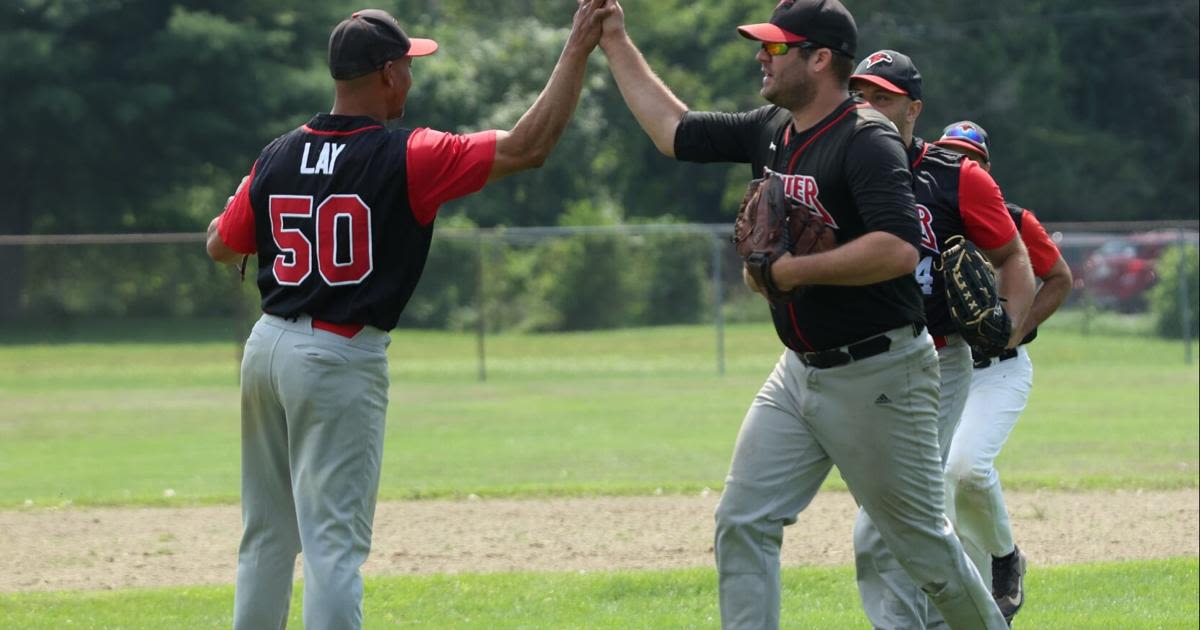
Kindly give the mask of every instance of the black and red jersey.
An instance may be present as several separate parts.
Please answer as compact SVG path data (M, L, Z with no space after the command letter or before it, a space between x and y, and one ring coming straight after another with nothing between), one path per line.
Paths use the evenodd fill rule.
M832 228L840 245L872 231L887 231L916 246L920 241L911 177L901 140L890 121L861 101L851 97L809 130L796 131L790 111L772 105L741 113L686 113L677 129L673 145L677 159L696 162L739 162L751 164L751 176L757 178L773 172L783 177L787 197L809 209ZM921 297L912 274L866 286L811 285L790 303L770 304L777 334L786 347L800 351L822 350L843 345L891 329L923 320Z
M387 331L393 328L419 280L430 246L434 219L441 203L478 191L485 184L494 159L495 133L487 132L462 136L421 128L389 131L372 118L319 114L308 123L276 139L262 151L244 185L240 187L218 222L220 236L234 251L258 254L258 281L264 312L285 317L303 314L335 324L367 324Z
M1061 259L1061 253L1057 246L1040 222L1032 212L1022 207L1006 201L1006 206L1028 251L1031 265L1034 275L1038 278L1045 278L1053 267ZM1038 336L1036 327L1022 339L1021 344L1028 344Z
M920 259L914 275L923 295L925 315L931 334L942 336L956 332L947 307L943 277L937 264L949 238L953 236L963 236L982 249L995 249L1011 241L1018 233L1005 207L1000 190L988 173L973 160L965 159L962 155L914 137L908 151L921 230Z

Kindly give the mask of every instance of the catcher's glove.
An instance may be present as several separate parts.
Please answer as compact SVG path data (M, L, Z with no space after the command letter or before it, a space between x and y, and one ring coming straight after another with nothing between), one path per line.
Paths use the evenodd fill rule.
M783 180L776 175L750 181L739 209L734 228L733 242L739 255L744 259L746 269L758 286L774 301L785 301L798 296L802 288L783 291L775 283L771 273L771 264L786 252L796 255L806 255L828 250L837 246L833 230L806 208L792 202L785 197Z
M1005 350L1012 333L1012 322L1002 306L1003 299L998 295L994 269L989 260L975 245L961 236L956 235L947 239L947 249L941 253L941 263L950 318L964 338L972 348L975 357L995 357Z

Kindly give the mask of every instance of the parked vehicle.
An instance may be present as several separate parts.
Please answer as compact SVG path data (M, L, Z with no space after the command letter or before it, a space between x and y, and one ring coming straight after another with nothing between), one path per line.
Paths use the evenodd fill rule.
M1148 291L1157 281L1155 267L1164 250L1180 241L1180 234L1175 231L1154 231L1113 238L1104 243L1087 258L1084 268L1082 287L1096 304L1105 308L1114 308L1123 312L1135 312L1145 310ZM1184 235L1188 242L1196 243L1196 235L1192 233Z

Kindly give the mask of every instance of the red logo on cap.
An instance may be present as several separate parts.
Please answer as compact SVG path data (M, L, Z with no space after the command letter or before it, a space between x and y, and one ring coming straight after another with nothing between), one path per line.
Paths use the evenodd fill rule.
M876 52L867 58L866 70L879 63L885 63L889 64L893 63L893 59L889 54L882 52Z

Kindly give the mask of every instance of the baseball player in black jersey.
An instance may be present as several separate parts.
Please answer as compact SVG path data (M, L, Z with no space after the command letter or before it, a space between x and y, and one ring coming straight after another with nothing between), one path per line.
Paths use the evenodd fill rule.
M1003 618L949 526L944 512L943 479L937 432L938 366L932 339L925 331L920 289L913 275L921 238L905 149L891 122L847 93L858 34L852 15L836 0L783 0L767 23L739 26L741 35L761 44L756 56L764 75L760 93L771 105L740 113L692 113L653 73L625 31L621 6L605 22L601 44L625 101L661 153L684 161L749 163L751 178L775 172L785 181L786 196L823 220L836 233L837 248L808 256L783 255L769 271L780 290L805 287L797 299L769 304L777 333L786 348L743 420L716 518L715 547L723 628L778 628L780 609L779 554L783 527L795 522L834 465L913 580L924 587L954 628L1004 628Z
M386 351L389 335L417 283L429 249L434 219L441 203L478 191L487 183L541 164L555 145L579 98L588 56L599 41L602 20L612 11L605 0L581 0L564 50L542 94L512 130L457 135L422 128L388 131L382 124L404 114L413 58L434 53L436 42L408 37L390 14L376 9L356 12L334 28L329 43L329 68L336 82L334 107L267 145L222 214L209 225L207 247L211 258L226 263L256 252L263 314L247 340L242 367L242 492L243 532L239 554L233 626L243 630L276 630L286 627L296 555L304 552L304 624L309 630L361 628L363 586L359 570L369 552L380 469L389 381Z
M1037 326L1053 314L1067 298L1072 286L1072 275L1058 248L1032 212L1012 203L1005 204L1029 253L1034 274L1040 281L1030 312L1021 331L1021 343L997 357L976 359L969 392L960 423L952 440L946 466L947 506L964 547L982 575L991 577L993 594L1003 614L1010 619L1021 609L1025 599L1023 583L1027 560L1014 541L995 461L1026 405L1033 383L1033 364L1025 347L1037 337ZM960 121L947 126L936 144L964 155L990 172L990 143L986 131L973 121Z
M1008 345L1014 346L1021 340L1019 333L1033 299L1034 284L1027 253L994 180L977 163L912 135L922 108L922 76L910 58L898 51L880 50L862 59L851 78L850 87L895 124L906 146L921 227L920 258L914 276L923 293L925 317L937 348L940 370L938 433L941 460L945 464L951 441L965 406L972 375L971 349L956 332L949 315L943 279L937 264L949 238L961 235L974 243L990 258L997 270L999 290L1015 329ZM903 570L893 553L888 549L869 515L860 509L854 532L858 584L864 607L876 628L907 629L937 627L942 623L936 610L928 610L926 594Z

